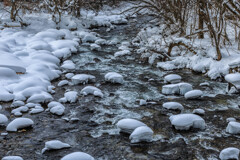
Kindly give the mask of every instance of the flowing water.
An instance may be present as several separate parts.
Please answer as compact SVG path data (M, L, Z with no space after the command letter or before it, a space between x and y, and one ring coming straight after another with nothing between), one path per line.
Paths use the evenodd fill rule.
M237 95L229 95L225 92L227 84L222 82L212 81L207 78L203 75L194 73L188 70L164 71L141 62L138 55L133 50L131 55L115 58L114 55L121 43L126 41L130 42L136 35L142 25L140 22L149 20L139 17L138 21L131 19L128 25L121 25L109 32L105 32L106 28L100 28L92 30L99 34L101 38L108 40L118 40L117 44L105 46L99 51L91 51L89 45L83 44L79 46L80 51L70 58L77 64L77 69L73 73L87 73L96 76L96 83L86 85L93 85L101 89L104 94L104 98L98 98L91 96L84 97L80 96L77 103L70 104L66 104L65 116L61 117L53 115L48 112L44 112L36 115L31 115L25 114L24 117L29 117L36 122L32 129L22 130L16 133L10 133L6 136L0 136L0 157L7 155L18 155L27 160L48 160L59 159L65 155L72 152L79 151L85 152L100 160L182 160L205 159L217 159L220 151L226 147L239 147L239 135L233 136L225 132L227 125L226 117L235 117L238 121L240 115L238 104L239 99ZM207 113L203 116L207 126L205 130L176 131L171 125L169 119L169 115L181 113L177 111L170 111L162 107L163 102L173 101L180 102L184 107L184 113L191 113L193 109L200 108L204 109ZM185 100L183 96L166 96L161 93L161 89L164 84L163 76L172 73L181 74L183 81L192 84L194 89L200 89L204 91L204 98L197 100ZM154 141L150 143L146 143L130 144L129 135L125 134L119 133L119 129L115 126L116 122L123 118L133 118L138 119L147 124L154 132ZM70 144L72 148L45 152L41 155L41 149L44 148L45 141L57 139ZM125 82L123 85L116 85L104 82L104 75L111 71L115 71L123 75ZM57 100L62 97L66 90L74 90L79 92L85 85L57 87L54 97ZM149 101L148 105L140 106L138 100L143 99ZM208 82L211 86L205 87L198 85L204 82ZM60 80L65 79L64 75L53 83L56 85ZM79 120L73 121L68 121L72 118L79 118ZM5 131L5 128L1 128L1 133ZM2 104L6 107L10 104ZM10 113L6 110L6 114Z

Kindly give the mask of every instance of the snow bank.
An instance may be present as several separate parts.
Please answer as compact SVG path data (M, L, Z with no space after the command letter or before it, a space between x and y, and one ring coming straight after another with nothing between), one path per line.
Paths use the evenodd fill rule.
M15 132L19 129L25 128L27 127L31 127L34 123L31 119L27 118L17 118L15 119L8 124L6 130L8 131Z
M162 93L167 95L172 94L178 94L183 95L187 92L192 90L192 85L187 83L180 83L176 84L171 84L162 86Z
M100 97L102 98L103 96L103 94L101 90L93 86L86 86L88 87L84 87L81 91L80 93L84 95L88 95L91 94L95 96Z
M18 58L18 57L11 54L0 54L0 67L4 67L9 68L15 71L15 72L24 73L26 72L26 69L24 64L22 60Z
M5 87L0 86L0 92L1 90L0 95L0 101L6 102L11 101L13 100L15 96L4 88Z
M7 81L11 80L9 81L19 80L19 77L14 70L10 69L11 68L0 67L0 81L5 80L9 80Z
M239 134L240 132L240 123L238 122L229 122L227 128L226 127L226 132L227 132L231 134Z
M117 127L121 129L121 132L129 133L129 134L133 132L136 128L143 126L145 126L147 125L137 120L133 119L125 118L127 119L123 119L117 122L119 123L115 124L117 125Z
M165 83L169 83L173 84L178 83L181 81L182 77L176 74L171 74L169 75L168 75L164 77L164 81Z
M71 146L69 144L61 142L62 141L56 140L53 140L45 142L45 146L42 150L42 155L45 151L50 150L56 150L66 148L70 148Z
M171 122L172 125L178 130L189 130L190 128L191 127L199 129L205 129L205 123L204 119L197 115L193 114L177 114L179 115L174 115L169 118Z
M63 160L94 160L94 158L88 154L83 152L75 152L71 153L67 155L60 159Z
M221 160L225 160L234 159L238 160L239 158L239 151L240 153L239 149L232 147L228 147L230 148L226 148L221 151L219 157Z
M116 83L123 84L124 80L123 81L123 76L118 73L114 72L110 72L105 75L105 80L112 83Z
M137 127L131 134L129 138L131 141L131 143L146 142L151 142L153 138L153 133L152 129L146 126L139 126L141 127Z
M177 110L183 110L184 109L182 105L180 103L176 102L167 102L163 104L163 107L168 109Z
M96 81L96 77L92 75L86 74L76 74L78 75L74 75L71 79L73 83L73 84L77 85L78 84L85 84L91 82L89 83L94 83Z
M190 91L184 94L184 97L187 99L197 99L202 97L203 93L201 90L193 90L191 91Z

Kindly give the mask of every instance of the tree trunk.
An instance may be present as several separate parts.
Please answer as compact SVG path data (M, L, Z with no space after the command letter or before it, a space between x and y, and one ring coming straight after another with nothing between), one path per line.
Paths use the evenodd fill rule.
M199 17L198 28L199 30L203 30L204 26L204 15L203 11L204 7L202 1L203 0L199 0L198 6L199 4L198 9L198 13ZM200 38L198 39L203 39L204 37L204 33L203 32L199 32L198 37Z

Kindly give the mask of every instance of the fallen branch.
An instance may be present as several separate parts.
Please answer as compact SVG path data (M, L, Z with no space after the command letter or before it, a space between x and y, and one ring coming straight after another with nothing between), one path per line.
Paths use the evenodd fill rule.
M170 58L171 54L170 56L171 53L173 48L177 46L177 47L182 46L184 46L186 49L195 54L197 54L197 52L191 47L181 41L180 42L170 43L167 54Z

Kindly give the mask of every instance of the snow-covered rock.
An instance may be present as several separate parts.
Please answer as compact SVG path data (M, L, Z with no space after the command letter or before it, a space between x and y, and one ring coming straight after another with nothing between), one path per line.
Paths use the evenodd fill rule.
M102 47L97 44L91 44L90 47L91 50L99 51L101 48Z
M140 106L147 105L147 101L143 99L140 99L139 104Z
M102 98L103 96L103 94L101 90L93 86L87 86L83 88L80 93L84 95L88 95L91 94L95 96L100 97Z
M96 44L101 45L106 45L107 43L108 42L104 39L97 39L95 42Z
M179 94L182 95L183 95L189 91L191 91L193 89L191 84L187 83L178 83L179 89Z
M183 110L184 108L180 103L176 102L167 102L163 104L163 107L168 109L175 110Z
M112 83L116 83L123 84L124 80L123 81L123 76L118 73L114 72L110 72L105 75L105 80Z
M199 129L205 129L205 123L204 119L197 115L193 114L177 114L179 115L174 115L169 118L171 122L172 125L178 130L189 130L190 128L191 127Z
M164 77L164 82L167 83L176 84L174 83L179 83L181 80L182 79L181 76L180 76L176 74L170 74Z
M204 83L200 83L200 86L209 86L211 85L207 82L202 82Z
M71 153L67 155L60 159L63 160L94 160L94 158L88 154L83 152L75 152Z
M32 114L36 114L40 113L44 111L44 108L40 106L36 105L38 106L35 106L33 109L32 107L29 113Z
M60 149L67 148L71 147L69 144L61 142L62 141L56 140L53 140L45 142L45 146L42 150L42 154L43 153L48 150L56 150Z
M3 160L23 160L23 158L19 156L6 156L1 159Z
M26 104L22 101L14 101L11 105L10 107L12 108L21 107L19 106L24 106Z
M129 55L132 53L128 50L121 50L123 51L119 51L114 54L115 58L116 57L122 56Z
M232 117L230 117L225 120L228 122L236 122L236 119Z
M129 138L131 141L131 143L146 142L151 142L153 138L153 133L152 129L146 126L139 126L141 127L137 127L131 134Z
M66 103L66 102L75 103L76 102L78 97L78 93L75 91L68 91L70 92L66 92L64 95L64 97L59 100L59 102Z
M54 55L58 58L61 59L65 59L71 56L71 49L69 48L61 48L63 49L58 49L53 52L52 51L53 55Z
M190 91L184 94L184 97L187 99L197 99L202 97L203 93L201 90L193 90L191 91Z
M144 123L134 119L126 118L127 119L123 119L117 122L119 123L115 124L117 125L117 127L121 129L121 132L129 133L129 134L133 132L136 128L143 126L146 126L146 124L144 124Z
M25 106L20 106L22 107L19 107L15 109L14 109L10 112L16 116L20 116L23 114L21 113L28 112L29 108Z
M178 94L183 95L187 92L192 90L192 85L188 83L180 83L176 84L170 84L162 86L162 93L167 95L174 94Z
M239 158L239 154L240 150L238 148L232 147L228 147L230 148L226 148L221 151L219 157L221 160L228 160L233 159L238 160Z
M240 73L230 73L232 74L228 74L225 76L225 80L229 83L233 84L237 89L240 89Z
M3 114L0 114L0 125L4 125L8 122L8 118Z
M55 101L53 101L48 104L48 108L52 114L60 115L64 115L63 114L65 110L65 107L60 103Z
M227 132L231 134L239 134L240 132L240 123L238 122L229 122L227 128L226 127L226 132Z
M66 85L70 84L69 83L69 81L65 80L63 80L59 82L58 85L60 87Z
M78 74L74 76L71 78L71 79L74 85L75 83L75 85L79 84L94 83L96 81L96 77L92 75L86 74Z
M15 132L19 129L25 128L27 127L31 127L34 123L31 119L27 118L17 118L15 119L8 124L6 128L7 131Z
M203 115L205 114L205 111L204 110L199 108L200 109L194 109L192 113L194 114Z
M64 61L61 67L61 68L69 70L74 70L76 66L75 65L71 60L67 60L65 61Z
M70 79L75 75L72 73L68 73L64 76L68 79Z

